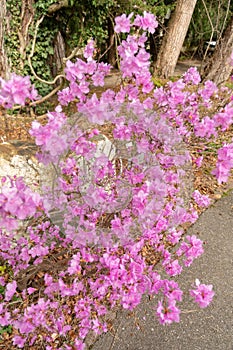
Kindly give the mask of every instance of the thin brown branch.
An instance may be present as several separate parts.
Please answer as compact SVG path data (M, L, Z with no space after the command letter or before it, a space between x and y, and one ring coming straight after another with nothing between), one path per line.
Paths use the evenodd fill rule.
M205 9L207 16L208 19L211 27L211 34L208 45L205 51L203 58L203 62L205 62L206 57L209 50L210 44L211 40L212 41L215 30L213 24L208 10L206 4L204 0L202 0L203 5Z

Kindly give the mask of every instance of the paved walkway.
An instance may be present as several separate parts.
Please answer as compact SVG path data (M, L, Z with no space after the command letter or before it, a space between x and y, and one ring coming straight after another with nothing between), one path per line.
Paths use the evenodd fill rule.
M114 323L114 327L115 333L108 333L101 336L91 349L94 350L233 350L233 192L230 192L211 207L200 217L198 221L189 231L190 234L198 234L200 238L206 242L205 247L205 253L189 268L178 279L180 286L187 290L197 277L204 283L214 285L214 289L216 294L212 303L207 309L201 309L190 301L188 293L182 305L181 323L168 326L161 326L157 321L153 310L156 300L149 301L146 297L144 302L139 306L134 314L126 312L119 313Z

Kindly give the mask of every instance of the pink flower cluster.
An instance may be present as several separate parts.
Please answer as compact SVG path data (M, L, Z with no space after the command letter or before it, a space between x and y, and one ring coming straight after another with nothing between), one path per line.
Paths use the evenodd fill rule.
M185 266L189 266L192 264L193 260L197 258L202 255L204 251L203 246L203 242L194 235L190 236L188 235L187 234L186 239L188 242L189 243L183 242L182 242L179 248L176 252L177 256L179 257L183 255L185 256L184 262Z
M0 197L0 228L3 228L9 231L15 230L18 226L19 220L24 220L27 218L35 216L38 211L42 205L42 201L39 194L33 191L28 187L24 183L22 178L13 179L9 179L11 185L5 184L6 178L2 178L2 183Z
M193 197L193 198L197 204L201 207L208 207L210 203L210 199L207 195L203 195L197 190L195 190L192 195Z
M198 303L201 308L205 308L206 307L211 303L213 298L215 294L213 290L212 291L213 287L214 286L210 285L201 284L199 280L197 278L195 284L195 289L191 290L190 291L190 295L194 298L196 303Z
M77 99L81 102L86 102L86 96L90 90L90 79L94 86L104 86L104 78L110 71L111 66L102 62L99 63L94 60L92 55L94 54L94 42L90 41L84 51L84 57L86 58L87 62L77 58L76 62L68 61L65 68L66 78L70 83L71 85L58 92L59 101L61 105L67 105L73 100Z
M16 104L20 105L25 106L27 100L29 101L34 100L38 98L38 94L33 85L31 85L30 78L29 76L24 77L16 75L15 73L12 73L10 79L6 81L5 79L0 78L0 105L1 105L5 108L12 108L12 106Z
M144 10L143 16L139 15L137 15L133 23L131 23L131 18L133 17L133 13L131 13L128 17L124 14L115 18L116 25L115 26L115 32L118 33L129 33L132 26L138 27L144 31L148 31L148 32L153 34L158 26L158 23L154 15L145 11Z
M225 144L222 148L218 150L218 160L216 165L216 169L215 169L211 172L217 177L219 185L220 183L226 182L230 174L230 172L233 167L233 143L229 144Z

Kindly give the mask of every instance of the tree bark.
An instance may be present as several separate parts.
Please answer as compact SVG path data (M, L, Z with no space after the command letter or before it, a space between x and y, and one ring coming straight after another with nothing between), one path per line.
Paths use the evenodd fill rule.
M167 78L173 75L183 43L185 39L187 32L192 16L197 0L178 0L177 3L176 8L169 22L167 31L163 39L156 63L155 64L154 75L160 76L164 78Z
M21 3L21 12L20 19L21 17L20 26L17 33L18 34L19 42L19 50L21 57L21 61L20 63L22 71L24 68L26 57L26 49L30 41L29 26L33 23L34 19L34 10L33 6L34 0L22 0Z
M110 18L108 20L108 49L109 47L108 56L108 63L113 67L115 66L116 62L116 50L115 41L114 30L112 22Z
M232 16L222 38L217 44L216 48L213 55L207 63L204 73L204 81L208 80L212 80L214 82L218 85L227 81L230 76L232 72L232 66L230 62L230 57L233 52L233 16Z
M61 73L61 72L63 68L63 60L65 56L66 58L66 53L65 42L63 37L60 31L57 32L54 42L54 52L52 65L53 67L53 75L54 77Z
M5 24L6 18L6 0L0 0L0 76L3 78L7 78L8 72L8 64L7 55L5 50L4 41L4 37L6 28Z

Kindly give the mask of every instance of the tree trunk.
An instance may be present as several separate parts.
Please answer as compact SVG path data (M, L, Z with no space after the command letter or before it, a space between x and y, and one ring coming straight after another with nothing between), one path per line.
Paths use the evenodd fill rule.
M115 41L114 30L112 22L110 18L108 18L108 49L109 47L108 56L108 62L113 68L116 64L116 48Z
M6 0L0 0L0 76L3 78L7 78L8 74L8 64L7 55L5 51L4 39L6 27L5 25L6 17Z
M168 25L168 29L163 39L162 43L155 66L154 75L158 75L165 78L174 75L174 72L183 43L185 39L186 35L192 16L197 0L178 0L175 10Z
M52 70L53 74L54 77L59 74L61 74L62 68L63 70L63 60L66 55L65 42L63 37L60 31L57 32L54 42L54 54L52 58L53 59L52 63L53 71Z
M233 16L232 16L223 36L217 44L215 51L213 55L209 60L205 69L204 74L204 81L208 80L212 80L218 85L228 80L232 72L232 66L230 63L230 57L233 51Z
M26 50L28 45L30 41L30 38L29 29L34 20L34 10L33 6L34 0L23 0L21 3L21 12L20 19L21 17L20 26L17 33L18 34L19 42L19 50L21 58L21 62L20 63L22 71L23 71L25 63L26 57Z
M30 31L30 26L32 25L34 18L34 10L33 6L34 0L20 0L17 4L17 6L12 4L6 0L0 0L0 75L4 77L4 78L8 78L9 74L13 71L18 74L22 74L24 67L26 59L26 52L31 38Z

